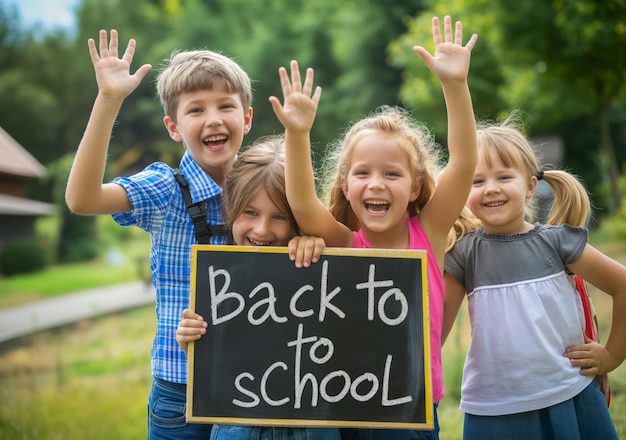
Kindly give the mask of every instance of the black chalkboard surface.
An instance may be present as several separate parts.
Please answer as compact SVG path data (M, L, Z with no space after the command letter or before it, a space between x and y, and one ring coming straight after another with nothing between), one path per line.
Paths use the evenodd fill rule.
M431 385L426 262L426 251L327 248L318 263L298 269L288 257L287 248L195 245L193 251L191 307L208 322L207 334L189 345L187 422L266 426L355 427L413 429L433 429L433 409Z

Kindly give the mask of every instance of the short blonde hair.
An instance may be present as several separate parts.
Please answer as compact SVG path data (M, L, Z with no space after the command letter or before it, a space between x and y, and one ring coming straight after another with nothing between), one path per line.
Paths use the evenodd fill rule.
M259 189L264 189L270 199L278 209L290 222L292 226L292 235L296 235L298 231L296 222L287 200L285 185L285 144L283 135L271 135L260 138L239 155L231 167L226 171L223 192L223 206L226 219L226 226L231 229L234 222L244 211Z
M252 91L251 80L245 71L232 59L219 53L208 50L192 50L194 51L173 52L170 58L165 61L165 66L158 76L157 81L157 92L165 114L175 121L179 96L184 93L200 90L210 90L217 85L223 86L230 93L235 93L239 95L245 112L252 104Z
M554 195L554 201L548 215L547 223L555 225L566 223L571 225L582 226L587 224L591 215L591 203L586 189L582 181L576 176L564 170L554 169L541 171L539 163L539 156L536 148L529 140L524 132L519 113L514 111L509 117L499 124L482 123L478 125L477 136L479 157L484 158L486 165L491 168L491 158L495 156L507 167L516 169L522 173L528 181L534 177L545 181L550 187ZM534 220L537 210L536 201L532 197L526 204L526 219L530 221Z

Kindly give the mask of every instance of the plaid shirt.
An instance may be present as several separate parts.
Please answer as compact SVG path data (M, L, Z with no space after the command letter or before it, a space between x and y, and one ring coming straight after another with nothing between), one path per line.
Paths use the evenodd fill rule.
M114 220L122 226L137 226L149 233L151 237L151 248L150 265L156 292L157 329L152 348L151 364L153 376L170 382L187 383L187 358L176 341L175 334L183 309L189 306L190 298L191 264L191 246L197 243L191 218L186 208L182 194L174 177L173 169L160 161L150 165L140 172L130 177L118 177L112 181L125 188L133 210L113 215ZM180 163L180 169L189 183L193 202L206 200L207 224L219 224L223 222L221 210L221 189L191 157L186 151ZM213 237L210 244L226 244L227 237Z

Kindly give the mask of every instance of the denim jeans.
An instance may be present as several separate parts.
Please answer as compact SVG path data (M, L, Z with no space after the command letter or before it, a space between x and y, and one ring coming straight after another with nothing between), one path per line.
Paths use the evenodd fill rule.
M148 440L178 440L182 439L189 440L209 440L212 425L208 424L190 424L186 423L186 385L168 382L160 379L154 378L148 402Z
M403 430L387 429L366 429L344 428L341 429L341 434L342 440L439 440L439 431L440 429L437 416L437 410L438 402L434 406L434 430L430 431Z
M329 428L297 428L275 427L260 427L246 426L224 425L214 425L211 435L211 440L340 440L339 429Z

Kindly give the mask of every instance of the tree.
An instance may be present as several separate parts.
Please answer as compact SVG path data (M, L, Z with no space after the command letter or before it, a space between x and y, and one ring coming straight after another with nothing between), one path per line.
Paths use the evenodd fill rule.
M443 115L443 102L437 82L419 60L407 55L409 46L428 40L430 17L450 14L453 19L462 18L464 25L464 41L468 38L467 32L476 32L480 36L473 52L469 81L477 119L499 119L514 109L521 109L527 114L530 133L559 133L567 141L566 150L578 165L578 170L595 184L605 175L609 176L609 206L616 207L622 202L617 182L620 156L615 154L614 141L623 142L623 138L613 137L622 133L624 100L626 89L626 4L621 0L594 1L590 0L558 0L554 1L532 0L521 2L517 0L478 1L458 0L447 5L432 0L430 8L409 22L408 31L390 45L391 59L406 72L401 95L418 117L436 128L436 134L445 132L445 123L438 120L431 122L437 115ZM588 131L596 128L595 142L580 144L580 139L589 139ZM602 171L593 173L588 163L597 163ZM602 153L599 157L597 151L601 145ZM626 160L622 152L621 161Z
M477 44L473 51L468 81L471 91L475 114L478 119L492 119L506 112L507 102L500 92L507 82L507 75L500 61L499 47L497 43L500 39L499 28L495 25L497 19L492 10L491 2L484 0L467 1L460 0L450 3L429 2L433 5L418 15L405 19L407 31L388 45L389 57L394 66L403 71L403 80L400 91L400 96L405 105L412 110L414 118L433 128L434 133L439 143L446 145L447 122L445 104L440 83L424 64L420 57L411 49L416 45L421 45L434 54L431 20L433 16L443 17L449 14L453 21L461 20L463 24L463 43L467 42L474 32L479 36Z
M558 0L551 2L537 1L499 0L496 5L503 38L502 44L510 45L519 63L529 63L540 68L536 79L542 92L546 94L553 106L536 108L538 118L545 120L553 119L556 112L561 119L567 116L592 115L597 119L599 141L604 157L603 163L610 182L610 207L612 211L620 207L622 198L618 183L619 169L609 122L609 109L626 94L626 3L622 0ZM558 105L559 111L553 112Z
M97 230L97 217L76 215L69 210L64 199L66 183L74 155L67 154L48 164L46 182L50 187L52 191L53 202L59 207L60 223L55 255L55 263L66 263L89 260L97 256L101 248Z

